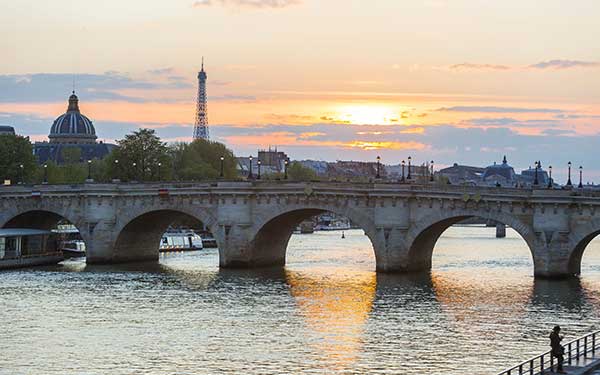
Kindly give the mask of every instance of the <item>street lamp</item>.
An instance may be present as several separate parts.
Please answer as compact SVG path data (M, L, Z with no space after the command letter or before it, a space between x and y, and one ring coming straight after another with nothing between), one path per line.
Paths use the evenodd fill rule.
M160 183L161 179L161 169L162 163L160 162L158 162L158 180Z
M248 178L251 179L253 178L252 166L253 158L251 155L249 158L249 174Z
M431 165L431 171L430 178L430 182L433 182L434 180L434 162L432 159L430 163Z
M135 181L137 178L137 167L136 169L137 163L135 162L132 163L133 171L133 175Z
M289 160L286 159L284 162L284 179L287 180L288 178L288 168Z
M19 165L20 169L20 174L21 184L24 184L24 165L22 164Z
M410 180L411 178L411 162L412 158L410 155L408 158L408 172L407 179Z
M115 164L114 178L113 176L114 180L118 180L118 174L119 176L118 172L119 160L117 159L116 158L114 162Z
M549 171L549 178L547 187L550 188L554 187L553 186L552 177L552 167L551 165L548 167Z
M377 159L377 163L376 178L379 179L380 177L380 167L381 157L379 156L377 156L376 161Z
M220 159L220 177L223 178L224 176L224 156L221 156Z
M48 165L46 164L44 164L44 179L43 184L48 184Z
M402 160L401 164L402 166L401 170L402 172L401 178L401 182L405 182L405 160Z
M571 177L571 168L572 164L570 160L568 163L568 180L566 185L568 186L572 186Z
M87 180L90 181L91 181L91 168L92 160L89 160L87 161L88 165L88 175Z
M260 159L257 162L257 166L258 170L257 179L261 179L261 165L262 163Z
M580 164L579 169L579 183L578 187L581 188L583 188L582 179L582 174L583 168Z
M536 161L535 164L535 171L534 180L533 184L537 186L539 184L538 173L539 161Z

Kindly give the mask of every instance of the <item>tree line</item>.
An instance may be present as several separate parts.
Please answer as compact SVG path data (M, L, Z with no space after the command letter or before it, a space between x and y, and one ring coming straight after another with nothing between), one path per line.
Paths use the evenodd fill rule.
M125 182L174 181L198 181L222 178L227 179L239 178L235 154L222 143L198 139L190 143L180 142L169 144L162 141L153 129L139 129L117 141L117 145L104 159L83 160L80 147L64 145L61 153L63 163L58 164L52 160L40 165L33 151L33 146L27 137L8 134L0 136L0 178L13 184L21 183L78 184L90 179L96 182L110 182L116 180ZM287 166L287 175L290 180L317 180L317 173L295 161ZM262 179L285 179L283 172L278 174L264 175Z

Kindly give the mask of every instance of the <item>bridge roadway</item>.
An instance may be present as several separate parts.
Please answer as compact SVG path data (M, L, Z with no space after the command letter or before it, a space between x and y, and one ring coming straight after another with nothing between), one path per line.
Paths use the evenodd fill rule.
M582 255L586 246L600 231L600 195L576 190L522 189L471 187L432 184L422 185L413 184L318 182L307 183L280 181L227 182L221 181L200 183L157 183L8 186L0 188L0 227L19 227L48 229L64 218L77 226L87 246L87 263L111 263L158 259L158 246L161 236L169 225L181 218L201 222L209 228L217 240L221 267L252 267L284 265L287 243L295 227L304 219L327 211L347 217L363 229L373 244L377 270L381 272L410 272L430 269L433 248L440 235L450 226L467 218L477 217L504 223L518 232L528 245L532 255L535 276L555 278L579 275Z

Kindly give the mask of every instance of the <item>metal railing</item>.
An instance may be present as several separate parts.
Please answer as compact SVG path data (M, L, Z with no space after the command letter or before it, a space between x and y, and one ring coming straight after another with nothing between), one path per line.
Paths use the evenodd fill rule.
M563 346L565 350L565 364L570 364L582 357L588 357L588 353L594 355L596 351L600 349L600 331L596 331L566 343ZM525 361L515 366L501 372L497 375L535 375L544 373L544 371L549 370L557 363L555 359L551 354L551 350Z

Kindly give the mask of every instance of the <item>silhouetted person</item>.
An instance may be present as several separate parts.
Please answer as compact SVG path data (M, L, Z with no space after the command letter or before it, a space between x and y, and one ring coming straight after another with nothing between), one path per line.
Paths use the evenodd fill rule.
M563 336L559 335L561 328L557 324L554 328L550 336L551 356L556 358L558 363L557 366L557 373L567 373L563 370L564 354L564 349L561 343Z

